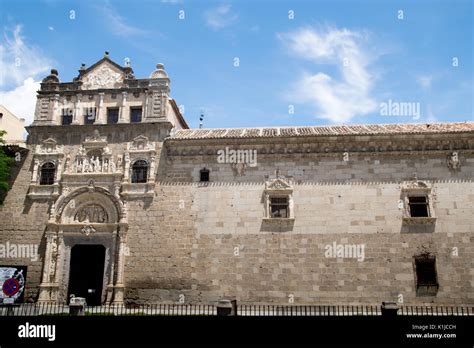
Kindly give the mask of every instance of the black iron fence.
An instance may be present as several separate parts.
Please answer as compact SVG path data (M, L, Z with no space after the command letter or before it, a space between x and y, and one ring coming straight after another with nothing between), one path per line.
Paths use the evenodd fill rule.
M237 305L237 316L381 316L386 313L381 305L342 305L337 306L319 305L245 305ZM85 306L80 315L91 316L214 316L219 314L219 308L215 305L191 304L154 304L152 305L137 305L131 306L117 305ZM8 305L0 306L0 316L62 316L77 315L68 304L22 304L20 305ZM400 316L474 316L474 306L397 306L391 313Z

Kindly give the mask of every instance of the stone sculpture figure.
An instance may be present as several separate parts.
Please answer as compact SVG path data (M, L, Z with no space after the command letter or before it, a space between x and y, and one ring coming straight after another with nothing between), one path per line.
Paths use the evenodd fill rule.
M89 173L90 172L94 172L96 171L95 164L95 158L93 155L90 159Z
M95 172L101 172L101 165L99 157L97 156L95 160Z
M84 174L85 172L89 172L89 162L87 158L84 158L83 163L83 170Z
M116 167L114 162L113 159L111 159L110 164L110 170L113 174L116 170Z
M77 159L76 166L76 173L82 173L82 161L79 159Z
M458 170L460 168L461 164L459 158L458 152L452 152L448 157L447 162L448 168L454 171Z
M117 165L118 169L121 169L122 165L122 156L119 155L117 161Z

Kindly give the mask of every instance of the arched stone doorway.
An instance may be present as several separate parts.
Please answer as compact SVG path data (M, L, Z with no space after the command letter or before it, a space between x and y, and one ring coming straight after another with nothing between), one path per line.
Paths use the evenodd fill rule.
M93 304L110 303L123 303L124 286L123 273L127 231L128 227L125 204L106 189L92 185L82 187L60 197L51 209L50 216L45 234L46 240L46 248L43 269L42 280L38 302L45 302L68 303L68 296L72 294L83 297L90 298ZM102 255L96 254L100 265L84 264L84 267L89 267L89 272L80 269L81 259L84 255L76 250L99 250L101 246L103 251ZM102 284L97 283L98 273L102 278ZM83 288L82 284L93 284L88 288ZM88 292L96 294L87 296Z

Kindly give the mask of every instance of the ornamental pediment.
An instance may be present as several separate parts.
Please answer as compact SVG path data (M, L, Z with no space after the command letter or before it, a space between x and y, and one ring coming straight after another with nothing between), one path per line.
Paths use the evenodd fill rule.
M417 179L416 174L413 179L405 182L402 188L405 191L427 191L427 192L431 191L431 184L428 182L421 180Z
M129 145L129 150L134 151L146 151L155 150L155 145L153 142L149 142L149 140L146 136L142 135L140 135L133 139L133 140Z
M63 147L62 145L58 145L56 140L52 138L47 138L49 139L43 140L41 144L36 146L35 154L47 154L45 155L54 154L58 154L63 152Z
M98 130L95 130L92 135L88 136L86 136L85 140L83 143L84 147L88 148L97 147L103 147L108 144L107 143L107 136L101 136Z
M291 185L290 181L282 178L275 178L277 179L273 179L266 182L266 191L282 191L293 190L293 186Z
M85 74L81 79L83 83L81 88L87 90L102 89L110 89L119 88L123 85L123 81L125 77L125 73L107 61L104 61L96 67L90 71Z

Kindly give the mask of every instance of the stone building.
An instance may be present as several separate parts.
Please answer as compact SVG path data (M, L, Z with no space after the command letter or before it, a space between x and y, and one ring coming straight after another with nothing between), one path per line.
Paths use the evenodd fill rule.
M210 303L227 296L252 303L337 304L371 304L389 300L407 303L474 304L474 123L413 124L221 129L189 129L175 101L170 98L170 79L160 63L147 79L137 79L130 66L119 66L106 55L88 69L83 65L73 82L60 82L57 70L45 78L38 93L34 124L27 128L29 154L0 211L0 243L39 245L39 258L1 258L0 265L27 265L26 300L66 303L70 295L85 296L89 304L110 303L154 303L161 302Z
M25 146L24 133L25 135L25 119L17 117L4 106L0 104L0 131L4 131L7 133L2 137L6 145L17 145L23 147Z

